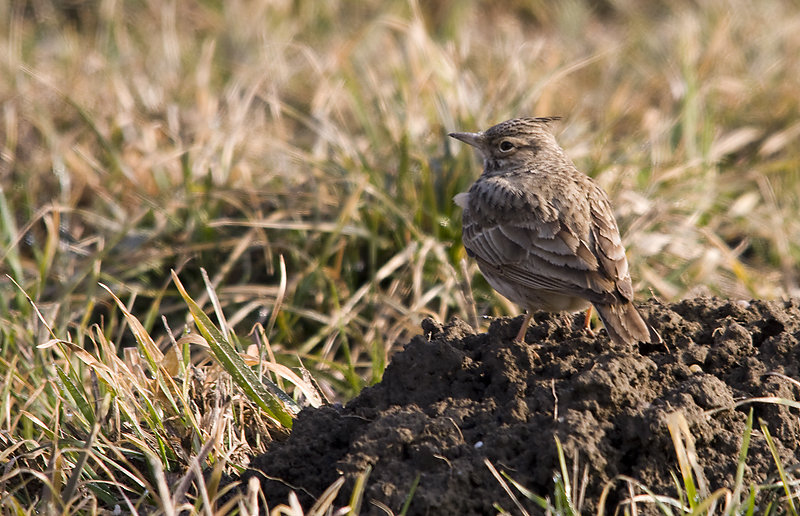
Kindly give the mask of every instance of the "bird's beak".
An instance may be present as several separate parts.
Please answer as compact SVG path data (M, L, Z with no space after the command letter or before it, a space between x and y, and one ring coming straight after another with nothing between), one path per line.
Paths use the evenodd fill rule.
M456 132L448 134L451 137L457 139L474 147L480 150L482 147L484 136L482 132L477 133L461 132Z

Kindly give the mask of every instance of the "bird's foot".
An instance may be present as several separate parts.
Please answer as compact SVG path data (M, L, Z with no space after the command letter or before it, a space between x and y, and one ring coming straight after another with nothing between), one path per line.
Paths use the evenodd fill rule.
M541 362L541 358L539 354L538 354L536 350L541 348L541 346L537 344L528 344L523 340L519 340L515 338L514 342L518 344L523 345L528 349L531 354L534 361Z

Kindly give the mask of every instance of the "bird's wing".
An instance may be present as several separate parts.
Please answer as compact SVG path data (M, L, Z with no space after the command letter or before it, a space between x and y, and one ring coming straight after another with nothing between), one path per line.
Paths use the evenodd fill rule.
M526 287L576 295L594 302L611 302L615 301L616 278L611 271L627 272L627 264L613 217L608 226L603 205L595 209L590 201L574 203L568 207L575 214L566 218L549 200L528 191L516 190L504 183L482 184L480 180L473 187L463 215L463 241L467 251L485 266L491 267L508 280ZM593 217L600 219L600 226L589 222ZM585 220L584 224L569 224L575 220ZM620 253L624 264L619 263Z
M632 301L634 294L625 251L613 213L612 208L606 196L592 183L598 193L590 197L590 206L592 222L591 227L591 241L594 245L594 254L597 258L600 270L605 276L614 282L618 293L624 301Z

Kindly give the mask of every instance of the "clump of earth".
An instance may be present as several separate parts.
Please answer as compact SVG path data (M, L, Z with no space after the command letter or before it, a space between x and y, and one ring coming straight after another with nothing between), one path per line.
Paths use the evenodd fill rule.
M497 506L517 513L514 503L487 466L486 461L535 494L553 497L554 475L560 471L555 437L561 441L571 476L576 463L584 513L595 513L603 488L612 483L605 506L610 514L632 494L620 474L634 479L657 494L678 497L674 478L681 478L674 444L667 426L677 412L685 419L708 490L733 486L748 414L752 407L756 419L746 461L745 485L775 480L777 468L758 421L764 421L786 468L797 464L800 457L800 427L796 412L784 405L759 401L736 403L756 397L796 398L798 388L790 379L800 379L800 304L797 300L736 302L710 298L700 298L667 305L652 301L640 307L644 316L661 334L665 343L622 347L612 344L603 329L594 337L582 330L583 315L536 314L525 345L514 342L522 317L491 320L487 331L477 331L461 320L442 325L429 319L422 323L423 331L394 356L380 383L365 390L344 406L302 410L287 441L273 443L268 453L255 458L241 480L257 475L271 507L286 502L290 491L295 491L306 510L341 474L348 480L338 495L337 504L346 506L356 478L370 466L361 514L386 514L373 500L399 513L418 477L408 514L495 514ZM533 503L511 487L527 511L540 513ZM655 513L654 506L638 502L639 513Z

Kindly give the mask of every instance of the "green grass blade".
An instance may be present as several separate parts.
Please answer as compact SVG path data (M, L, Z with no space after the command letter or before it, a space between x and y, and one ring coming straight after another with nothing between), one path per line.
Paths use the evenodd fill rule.
M768 446L775 462L782 485L789 503L789 510L793 516L797 516L797 512L794 501L794 496L791 490L791 485L781 461L777 448L769 432L766 421L760 420L760 426Z
M413 497L419 484L422 475L418 473L413 482L410 489L405 501L402 507L401 511L398 516L406 516L410 507Z
M694 510L698 502L699 497L687 450L687 443L692 437L684 416L679 412L674 412L669 415L667 424L670 435L672 439L680 469L681 477L686 494L689 507Z
M552 511L553 509L547 499L534 493L520 484L520 483L512 478L507 473L501 472L502 476L509 482L524 496L535 503L543 509Z
M86 420L90 425L94 424L96 419L92 408L92 404L87 400L86 395L82 387L74 382L72 380L62 368L56 365L55 368L62 383L62 388L67 391L75 402L77 407Z
M357 516L359 515L364 493L365 492L366 484L372 470L372 466L368 466L356 479L349 504L350 510L347 514L351 516Z
M751 407L746 422L746 426L737 463L737 469L732 498L732 502L736 508L739 504L742 490L744 486L743 479L752 431L753 423L753 408Z
M555 440L560 470L560 473L556 476L560 479L556 483L556 500L557 508L559 508L567 514L578 514L572 503L572 487L569 480L569 472L566 464L566 460L562 444L559 438L555 436Z
M185 290L176 273L172 270L172 277L181 295L188 306L198 330L210 346L214 354L239 387L268 414L287 428L292 428L294 414L299 412L300 408L286 393L281 390L272 382L265 378L259 381L256 375L245 363L241 357L203 311Z
M755 499L758 489L754 484L751 484L747 504L746 516L753 516L756 503Z

